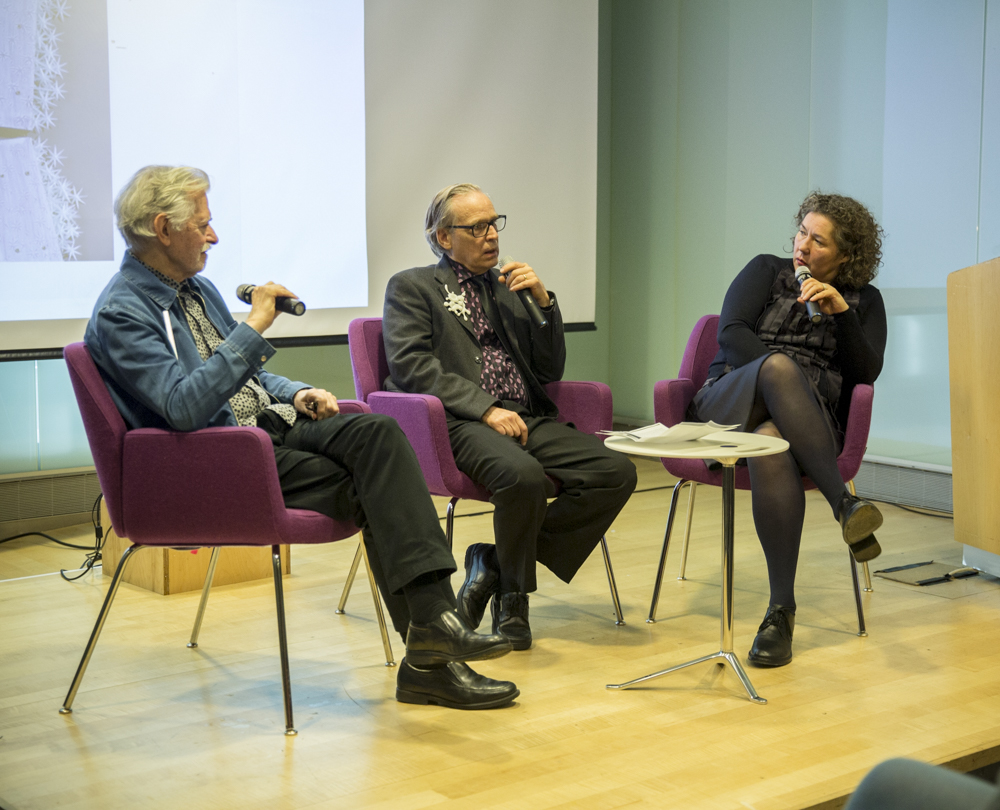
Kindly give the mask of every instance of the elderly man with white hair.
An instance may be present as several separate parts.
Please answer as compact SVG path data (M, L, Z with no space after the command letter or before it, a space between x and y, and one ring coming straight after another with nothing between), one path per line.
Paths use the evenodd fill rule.
M202 171L188 167L152 166L139 170L114 202L118 227L129 247L120 269L100 295L86 331L85 342L129 428L153 427L186 431L212 426L255 426L266 430L272 441L285 505L315 511L362 526L372 568L397 630L404 634L407 652L397 675L397 700L466 709L492 708L510 703L519 693L513 682L491 680L473 671L465 662L500 657L511 650L510 642L501 635L477 635L460 620L449 578L456 568L411 446L393 420L372 414L340 414L334 395L262 370L275 350L262 335L276 319L275 297L295 295L277 283L256 286L246 322L237 324L214 285L199 275L206 267L209 249L218 242L206 197L210 181Z
M384 308L383 333L392 390L437 396L447 412L449 436L457 467L492 493L495 545L475 543L466 550L466 579L458 594L459 612L473 630L478 627L492 599L493 632L508 635L515 650L527 650L533 642L528 616L528 594L536 590L536 560L568 583L599 542L634 490L637 472L626 456L608 450L599 439L557 421L558 409L545 390L545 384L562 378L566 353L563 322L557 301L530 265L513 261L498 269L499 233L506 221L480 187L465 183L444 187L431 202L425 218L425 237L439 261L434 265L401 271L388 282ZM526 291L547 317L548 327L532 321L517 294ZM550 478L562 484L558 496Z

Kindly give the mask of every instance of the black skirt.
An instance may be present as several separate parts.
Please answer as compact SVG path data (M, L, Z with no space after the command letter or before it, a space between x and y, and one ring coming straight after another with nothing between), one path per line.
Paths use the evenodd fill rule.
M726 373L712 381L708 381L695 395L685 417L692 421L705 422L711 421L725 425L739 424L739 430L746 431L756 395L758 374L761 366L770 354L766 354L745 365ZM803 374L809 385L815 400L823 416L826 428L831 432L839 453L843 446L843 435L839 429L836 420L825 405L825 401L808 375Z

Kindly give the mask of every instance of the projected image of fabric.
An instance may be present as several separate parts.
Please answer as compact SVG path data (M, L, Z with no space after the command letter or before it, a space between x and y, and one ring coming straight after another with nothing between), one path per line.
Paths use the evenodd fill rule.
M66 67L60 58L58 24L69 12L68 0L2 0L0 20L0 125L0 172L0 261L59 261L78 258L79 208L84 196L61 174L62 153L39 136L54 125L56 104L64 95L62 80Z

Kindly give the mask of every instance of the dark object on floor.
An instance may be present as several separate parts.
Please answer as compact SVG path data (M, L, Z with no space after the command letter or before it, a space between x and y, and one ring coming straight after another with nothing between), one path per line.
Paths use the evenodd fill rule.
M891 759L876 766L862 781L846 806L846 810L998 810L1000 806L1000 791L997 786L976 777L958 773L941 767L906 759Z
M894 567L874 572L876 576L891 580L919 586L924 586L978 575L978 570L970 567L956 567L950 564L926 561L917 563Z

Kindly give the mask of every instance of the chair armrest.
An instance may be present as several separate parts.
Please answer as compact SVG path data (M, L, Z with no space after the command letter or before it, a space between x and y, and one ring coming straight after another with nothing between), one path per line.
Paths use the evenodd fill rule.
M266 522L276 535L275 516L285 512L272 443L265 431L255 427L215 427L189 432L181 432L147 428L130 431L125 435L123 453L123 501L126 511L124 522L132 542L179 545L247 544L247 538L261 536L262 522Z
M429 491L436 495L448 495L461 489L460 474L456 467L448 433L445 410L439 398L429 395L379 391L369 394L368 403L374 413L384 414L396 420L414 449Z
M845 482L853 479L859 471L867 445L871 421L874 391L873 386L866 384L857 384L853 389L844 436L844 446L837 460L838 468Z
M339 409L341 413L349 413L353 414L362 413L372 413L371 408L363 401L351 399L338 400Z
M654 384L654 420L667 426L672 426L684 421L687 409L695 393L694 383L689 379L662 380Z
M593 434L600 430L611 430L613 423L613 402L610 388L605 383L586 381L561 381L546 384L546 392L559 409L559 422L572 422L581 432Z

